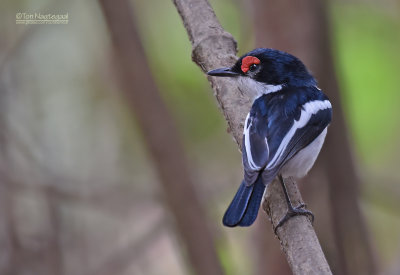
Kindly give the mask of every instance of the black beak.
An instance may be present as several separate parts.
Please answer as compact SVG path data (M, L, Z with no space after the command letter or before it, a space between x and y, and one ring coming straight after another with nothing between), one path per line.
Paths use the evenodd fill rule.
M211 76L229 77L233 77L241 75L240 74L235 72L230 69L232 68L221 68L213 70L212 70L206 73Z

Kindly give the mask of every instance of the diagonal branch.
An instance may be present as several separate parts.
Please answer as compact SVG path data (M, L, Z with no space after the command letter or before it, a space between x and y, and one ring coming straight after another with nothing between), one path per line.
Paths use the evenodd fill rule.
M188 257L196 274L211 274L219 275L224 273L218 258L214 243L212 232L208 227L206 216L195 191L182 144L175 124L152 78L136 26L132 8L127 0L99 0L105 19L111 35L120 84L127 103L131 110L135 115L149 153L152 158L158 174L166 203L174 217L177 230L186 245Z
M216 68L224 66L230 66L236 61L236 43L232 36L222 28L207 0L173 0L182 19L192 44L192 57L194 62L199 65L204 72ZM276 232L281 244L281 247L294 274L332 274L310 221L305 216L299 216L291 219ZM238 90L234 79L208 78L229 126L229 130L241 148L241 143L244 119L251 106L250 98L243 94ZM286 205L280 185L275 181L268 186L263 207L267 213L271 222L275 227L286 211ZM289 194L293 202L302 203L302 198L294 181L287 182Z

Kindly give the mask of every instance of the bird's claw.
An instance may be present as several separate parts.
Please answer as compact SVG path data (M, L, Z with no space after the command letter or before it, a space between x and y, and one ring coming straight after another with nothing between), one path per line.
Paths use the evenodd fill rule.
M295 208L296 209L306 208L308 206L304 203L301 203L300 205Z
M311 216L311 223L315 222L314 221L314 216L312 212L308 210L304 209L303 208L307 205L303 204L302 204L297 207L289 209L286 214L279 222L275 228L274 231L276 235L276 233L278 228L280 227L291 218L295 216L301 215L306 216Z

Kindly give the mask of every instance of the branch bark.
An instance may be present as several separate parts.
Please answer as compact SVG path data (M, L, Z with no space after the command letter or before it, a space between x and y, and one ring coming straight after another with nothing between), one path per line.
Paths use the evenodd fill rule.
M207 0L173 0L182 19L192 44L192 59L205 72L212 69L224 66L230 66L236 61L236 43L232 36L222 28ZM331 274L331 272L313 228L308 218L301 216L291 219L277 231L277 236L280 240L282 249L294 274ZM239 91L234 79L208 78L229 126L229 130L241 149L243 122L251 106L251 99ZM264 206L271 222L275 227L286 211L286 203L280 185L275 181L268 186ZM295 182L288 182L289 194L294 202L303 203Z

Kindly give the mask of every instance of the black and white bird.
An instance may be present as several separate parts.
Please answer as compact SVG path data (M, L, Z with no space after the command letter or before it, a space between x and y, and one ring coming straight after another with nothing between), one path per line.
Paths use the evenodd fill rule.
M256 219L266 186L278 176L282 185L288 205L288 211L275 228L275 230L291 217L297 215L313 215L301 205L295 208L291 202L283 179L290 177L299 178L304 177L313 165L322 147L332 115L332 107L328 98L317 86L317 82L299 59L294 56L284 52L272 49L259 48L245 54L231 68L221 68L207 72L209 76L228 77L233 77L237 78L240 90L252 97L254 101L250 111L245 119L242 150L242 158L244 169L244 178L237 192L223 218L223 224L230 227L251 225Z

